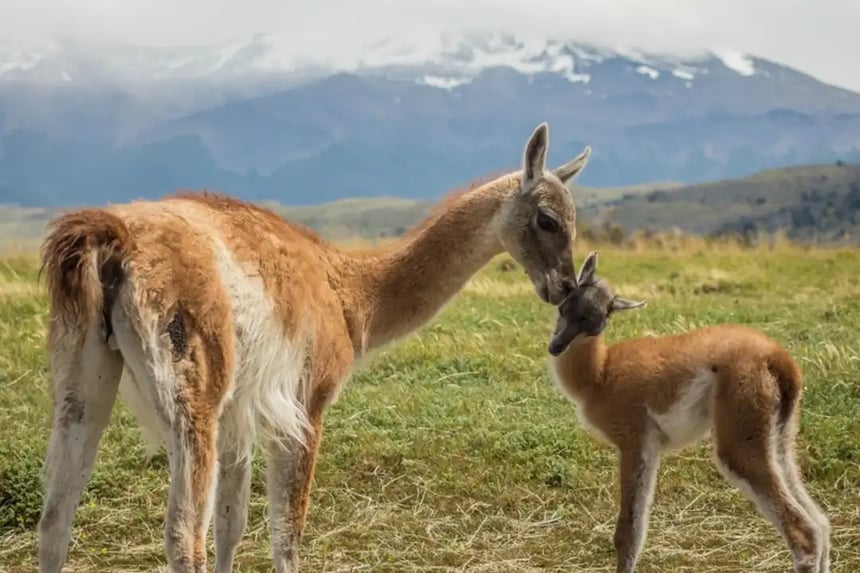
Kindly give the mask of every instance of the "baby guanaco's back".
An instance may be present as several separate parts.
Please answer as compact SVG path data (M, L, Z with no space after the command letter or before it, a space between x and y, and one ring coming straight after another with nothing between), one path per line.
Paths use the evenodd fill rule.
M779 411L774 423L785 424L797 406L801 388L801 375L797 364L779 343L759 331L739 325L721 325L694 330L683 334L627 340L605 347L601 335L575 340L568 349L554 359L556 376L559 385L578 405L588 425L598 431L601 438L616 445L635 439L640 427L648 421L662 435L661 449L678 449L699 441L712 427L717 400L726 411L754 404L763 409L757 416L769 416L772 405L776 404ZM632 423L618 424L619 417Z

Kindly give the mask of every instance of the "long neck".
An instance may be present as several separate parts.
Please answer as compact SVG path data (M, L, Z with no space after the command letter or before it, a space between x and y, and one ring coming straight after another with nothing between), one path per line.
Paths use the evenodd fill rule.
M345 279L350 288L357 288L351 300L345 301L345 312L348 316L357 353L361 354L412 332L430 320L455 295L463 288L468 280L502 250L497 225L500 214L519 186L518 177L508 175L470 191L453 200L448 206L419 225L394 246L382 250L347 255Z
M560 355L553 359L554 369L559 383L566 390L576 397L585 397L594 391L600 390L605 378L605 374L607 355L607 348L602 335L587 337L579 337Z

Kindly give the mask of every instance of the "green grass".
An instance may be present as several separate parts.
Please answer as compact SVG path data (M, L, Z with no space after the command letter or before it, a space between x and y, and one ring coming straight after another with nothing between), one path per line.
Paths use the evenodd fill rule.
M614 571L612 533L616 508L615 453L589 438L579 426L572 406L556 392L548 376L546 348L555 311L537 300L521 271L501 258L492 262L449 307L417 335L379 355L350 381L328 412L302 556L304 571ZM647 298L649 307L616 319L607 333L610 339L669 332L728 321L755 325L785 344L806 372L799 457L813 494L833 522L833 572L860 571L860 344L860 251L797 249L780 244L773 251L704 246L699 241L677 251L642 248L636 251L601 249L601 271L624 296ZM43 347L47 305L31 258L0 260L0 572L9 573L35 570L35 528L41 503L40 474L50 419L50 386ZM745 498L726 484L710 463L710 445L706 443L664 459L640 571L788 571L791 557L778 535ZM124 406L119 406L105 435L96 468L75 519L69 571L151 571L165 564L161 530L168 484L164 454L146 464L139 432ZM239 550L237 571L270 571L262 460L255 461L250 524Z

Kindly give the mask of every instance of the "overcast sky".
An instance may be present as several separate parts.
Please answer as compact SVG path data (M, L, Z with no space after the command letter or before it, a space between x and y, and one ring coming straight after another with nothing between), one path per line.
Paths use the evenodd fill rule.
M384 35L416 29L423 31L493 30L591 42L611 46L625 46L683 55L713 47L734 49L785 63L832 83L860 91L860 0L336 0L0 0L0 36L66 36L98 42L121 39L145 44L166 45L206 44L242 38L257 32L287 33L308 51L324 43L328 50L352 50Z

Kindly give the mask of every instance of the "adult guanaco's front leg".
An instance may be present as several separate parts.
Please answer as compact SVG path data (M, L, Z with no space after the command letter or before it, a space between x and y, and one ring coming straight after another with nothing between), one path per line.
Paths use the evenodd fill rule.
M307 434L305 446L294 440L287 439L270 445L267 482L267 492L269 500L270 533L276 573L297 573L299 569L299 549L307 514L311 483L321 442L322 424L322 412L317 412L310 416L310 428Z

